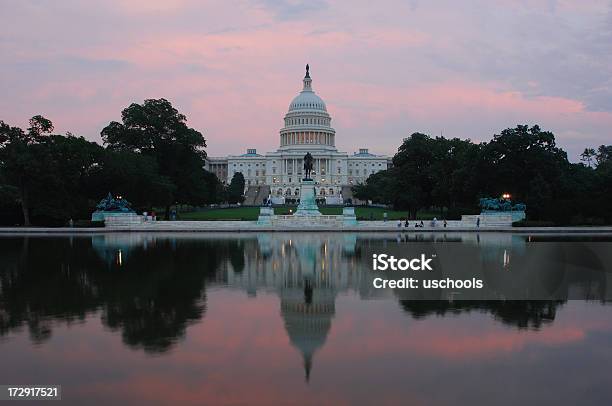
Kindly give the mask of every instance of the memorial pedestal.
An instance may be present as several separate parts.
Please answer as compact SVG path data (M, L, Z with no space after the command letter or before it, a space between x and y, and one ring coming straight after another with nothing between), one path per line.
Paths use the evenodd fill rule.
M312 180L303 180L301 185L300 192L300 202L294 216L302 217L305 216L321 216L321 214L316 203L315 192L315 182Z

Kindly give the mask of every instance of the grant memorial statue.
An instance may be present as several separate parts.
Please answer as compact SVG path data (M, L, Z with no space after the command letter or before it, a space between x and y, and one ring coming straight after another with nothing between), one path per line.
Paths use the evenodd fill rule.
M131 207L131 203L121 196L114 197L110 192L109 194L96 205L96 211L92 212L91 221L99 222L103 221L105 226L114 225L132 225L141 224L143 219L142 216L137 215L135 211Z
M305 176L303 180L312 180L311 175L313 167L314 159L311 153L307 152L303 159L304 163L304 172Z

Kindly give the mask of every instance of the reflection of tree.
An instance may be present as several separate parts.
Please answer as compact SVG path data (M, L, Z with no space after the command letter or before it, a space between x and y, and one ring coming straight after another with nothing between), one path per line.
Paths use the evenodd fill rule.
M39 342L51 337L50 321L59 318L69 323L84 319L87 313L96 309L98 301L87 274L91 264L87 260L88 251L87 246L88 241L83 239L73 239L27 238L3 238L0 247L1 266L0 271L0 335L5 335L11 330L27 325L33 340ZM77 261L76 253L85 254Z
M175 244L170 240L158 240L154 246L147 249L136 249L130 253L130 260L125 263L122 269L109 272L97 272L92 276L103 300L103 322L112 329L121 329L125 344L136 347L141 347L150 352L162 352L168 350L175 341L183 336L188 325L201 319L205 311L205 280L217 267L225 250L216 248L213 244L196 244L186 241Z
M244 249L242 241L238 240L233 241L229 241L233 249L230 250L230 261L233 268L236 273L242 273L245 267Z
M415 319L422 319L432 315L443 316L449 314L458 314L466 312L477 311L492 314L494 318L505 324L512 325L522 329L539 329L542 325L553 322L556 315L557 308L563 304L563 301L459 301L451 302L439 300L426 301L420 300L399 300L401 307Z
M93 248L90 238L12 238L3 240L0 246L0 255L3 259L0 271L0 336L28 324L32 340L43 341L51 336L51 323L56 320L71 322L84 319L87 314L102 309L102 321L112 329L121 330L125 344L153 352L165 352L183 335L188 325L202 318L205 311L205 289L206 279L212 278L221 264L243 247L221 240L156 240L130 248L129 261L111 264L99 255L100 247Z

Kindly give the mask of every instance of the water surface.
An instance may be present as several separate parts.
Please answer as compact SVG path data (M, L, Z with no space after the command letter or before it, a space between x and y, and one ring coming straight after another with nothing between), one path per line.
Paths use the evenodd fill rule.
M612 305L611 237L607 236L536 236L505 234L360 234L334 233L198 234L122 234L79 236L0 237L0 384L61 384L65 404L259 404L263 405L362 404L612 405ZM370 270L372 252L398 253L411 257L420 253L435 254L438 275L478 276L487 282L486 292L380 290L372 288L372 278L390 275ZM542 296L545 300L517 300Z

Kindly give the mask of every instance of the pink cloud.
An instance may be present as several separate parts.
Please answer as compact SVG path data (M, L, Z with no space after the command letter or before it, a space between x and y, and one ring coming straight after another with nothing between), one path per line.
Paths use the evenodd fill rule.
M95 10L69 9L72 17L81 13L91 18L65 20L66 7L16 7L14 20L1 20L13 36L0 43L8 62L19 64L3 76L10 93L0 103L3 120L22 125L34 114L45 114L55 121L56 127L98 140L103 125L119 118L121 109L144 98L166 97L185 113L193 126L207 135L210 155L236 154L251 146L265 152L278 147L278 131L290 100L299 92L304 63L311 63L315 90L324 98L333 117L339 148L350 151L367 145L375 152L393 153L403 138L415 131L483 139L518 123L538 123L558 134L560 145L574 149L605 142L612 119L606 100L605 42L598 35L609 5L603 0L550 2L480 2L462 8L453 4L437 7L425 2L393 2L373 13L368 3L335 2L289 17L280 15L274 5L259 3L198 2L187 0L174 2L117 0ZM93 74L85 65L61 71L28 73L21 67L37 62L60 61L66 58L125 62L123 70ZM513 26L536 27L531 21L536 18L538 31L517 33ZM40 29L24 31L18 18L26 19ZM372 133L377 135L376 146L371 145ZM603 112L594 114L592 104Z

